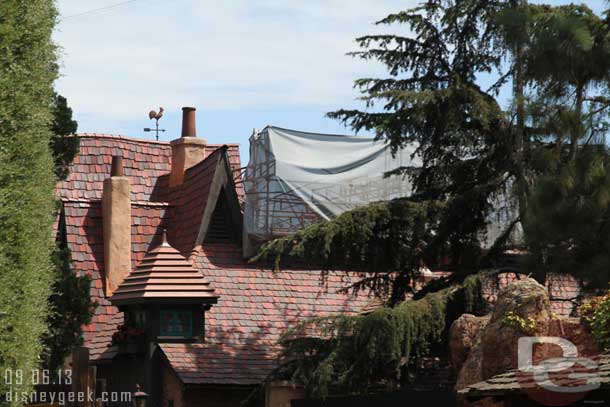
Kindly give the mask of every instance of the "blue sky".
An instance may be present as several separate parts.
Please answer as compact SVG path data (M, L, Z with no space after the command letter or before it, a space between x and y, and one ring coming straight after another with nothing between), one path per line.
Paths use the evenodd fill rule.
M56 87L68 100L79 123L79 132L107 133L146 138L155 137L141 130L154 124L148 120L148 111L162 106L167 110L159 125L167 130L160 138L170 140L180 136L181 106L197 106L198 135L213 143L241 142L242 160L247 160L248 138L254 128L260 129L268 124L312 132L351 133L340 122L323 117L327 111L358 106L358 93L352 86L355 78L384 74L382 67L376 63L357 60L344 54L355 49L354 37L381 31L371 23L392 12L414 6L417 0L171 0L138 0L100 12L75 16L84 12L120 3L120 0L58 0L59 11L64 18L56 29L55 40L61 48L61 76ZM596 12L604 8L604 0L587 1ZM550 1L554 4L570 3L566 1Z

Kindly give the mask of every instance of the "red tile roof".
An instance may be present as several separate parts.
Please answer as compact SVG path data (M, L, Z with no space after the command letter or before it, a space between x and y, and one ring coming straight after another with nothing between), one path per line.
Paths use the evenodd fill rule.
M337 293L338 289L349 283L350 279L332 275L322 287L319 271L293 269L276 272L250 265L243 260L239 248L226 244L210 244L194 247L213 174L221 154L219 146L209 146L211 151L206 159L188 171L183 186L172 191L167 188L167 174L170 168L171 150L168 143L133 139L114 136L85 134L80 136L80 151L71 165L69 179L58 183L56 193L63 200L67 241L72 253L74 267L77 273L90 275L92 279L91 295L98 305L91 323L84 327L84 339L92 360L110 358L114 355L109 347L112 334L123 321L123 316L103 295L103 243L100 199L104 180L110 175L111 155L122 155L126 174L132 184L132 262L134 269L148 251L160 243L162 228L167 227L169 243L178 248L211 283L220 297L217 304L206 315L206 344L163 344L162 348L173 367L185 383L250 384L257 383L274 367L279 346L277 342L285 328L300 319L339 312L357 313L366 303L367 298L354 299ZM243 189L241 183L238 145L229 145L225 152L234 175L238 196L243 199Z
M184 384L227 384L250 385L260 383L269 373L275 367L276 363L269 353L267 349L260 347L252 347L246 343L242 344L238 347L216 343L192 344L164 343L160 345L166 359Z
M104 267L101 205L99 201L63 201L65 214L66 236L68 245L71 251L74 268L79 275L88 275L92 278L91 297L97 304L95 313L90 324L84 327L84 337L85 343L90 349L91 358L96 360L107 348L112 334L123 321L122 314L105 298L103 286L103 273ZM167 209L166 205L156 205L148 206L137 204L132 204L132 264L134 268L151 247L158 243L161 223Z
M56 190L59 197L72 200L76 199L97 200L101 199L103 187L103 181L109 174L113 155L122 155L126 176L130 179L132 190L132 201L149 201L154 200L157 191L162 185L157 184L161 176L169 173L171 166L171 145L167 142L155 141L100 134L82 134L77 136L80 141L79 152L69 167L69 175L67 179L58 183ZM238 144L229 144L228 153L235 180L240 178L240 169L239 148ZM206 150L209 155L223 145L208 144ZM240 183L238 187L238 195L243 197L243 188Z
M124 280L118 287L110 299L113 304L119 306L130 304L165 301L179 298L183 303L186 299L196 303L215 303L218 297L210 283L201 272L194 267L190 262L168 243L164 232L162 243L149 250L139 264Z
M573 276L567 275L554 274L550 273L547 277L546 284L551 305L551 311L560 316L570 316L575 310L577 300L581 292L579 282ZM484 284L483 291L483 296L490 304L494 304L496 300L498 292L508 284L520 278L520 276L512 272L509 271L498 274L495 279L490 279Z
M359 312L370 300L366 296L352 297L337 292L354 279L342 274L330 274L323 285L318 270L288 269L274 271L253 266L241 259L241 251L235 245L215 243L197 247L191 258L194 263L209 279L219 296L218 303L206 313L206 344L165 344L161 346L168 360L184 383L251 384L260 382L276 365L280 350L278 339L287 328L297 322L313 317L341 313L354 314Z
M170 223L181 227L172 228L168 229L168 238L173 246L183 254L188 256L195 245L199 232L203 215L210 191L215 170L222 155L223 150L219 148L198 164L187 170L185 176L183 184L173 190L168 188L167 200L172 203L173 208Z
M72 252L74 268L78 274L89 274L92 279L91 295L98 305L91 323L84 327L84 339L93 360L113 357L109 347L112 334L123 321L122 314L105 298L103 290L103 246L101 208L100 202L103 180L109 176L112 155L122 155L126 174L132 183L132 262L134 270L146 253L161 242L161 229L167 226L169 243L178 249L211 283L220 297L217 304L206 314L206 344L163 344L162 348L168 361L184 383L244 384L258 383L275 365L279 350L278 339L288 326L306 318L337 313L357 313L370 303L370 299L362 296L357 298L339 294L337 290L350 284L352 277L341 275L330 275L322 286L319 270L287 269L276 272L245 263L237 246L226 244L207 244L195 247L203 210L208 199L210 182L222 151L218 146L209 145L210 153L206 159L188 171L184 185L171 191L166 187L171 157L171 149L168 143L133 139L114 136L85 134L80 137L80 151L71 165L69 179L58 183L56 193L63 201L67 243ZM241 186L239 154L237 145L230 145L226 151L236 182L237 195L243 199L243 190ZM556 280L551 288L567 300L575 293L572 280Z

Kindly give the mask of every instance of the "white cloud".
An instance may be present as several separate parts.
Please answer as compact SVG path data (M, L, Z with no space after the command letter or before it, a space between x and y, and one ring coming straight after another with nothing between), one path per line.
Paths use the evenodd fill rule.
M380 31L371 24L389 13L410 7L416 1L380 0L199 0L141 0L103 12L66 19L60 23L54 38L63 49L62 77L58 82L58 90L67 97L78 114L114 120L125 120L161 101L164 105L177 107L190 104L211 109L270 109L289 106L326 108L347 105L358 96L352 87L354 78L379 73L372 64L347 57L345 53L355 48L354 37ZM117 0L92 1L74 0L58 0L61 15L66 16L116 3Z

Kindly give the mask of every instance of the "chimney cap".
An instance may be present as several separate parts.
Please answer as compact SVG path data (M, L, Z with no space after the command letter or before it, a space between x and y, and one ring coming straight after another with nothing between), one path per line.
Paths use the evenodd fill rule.
M183 107L182 129L181 137L196 137L196 118L195 107Z
M124 176L124 169L123 165L122 156L113 156L112 158L111 171L111 176Z

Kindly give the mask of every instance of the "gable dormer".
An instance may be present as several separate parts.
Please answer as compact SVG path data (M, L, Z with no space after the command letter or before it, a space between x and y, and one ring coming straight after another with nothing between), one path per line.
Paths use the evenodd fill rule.
M210 187L197 238L195 244L210 243L234 243L241 246L242 228L243 218L227 154L227 146L220 147L218 159Z

